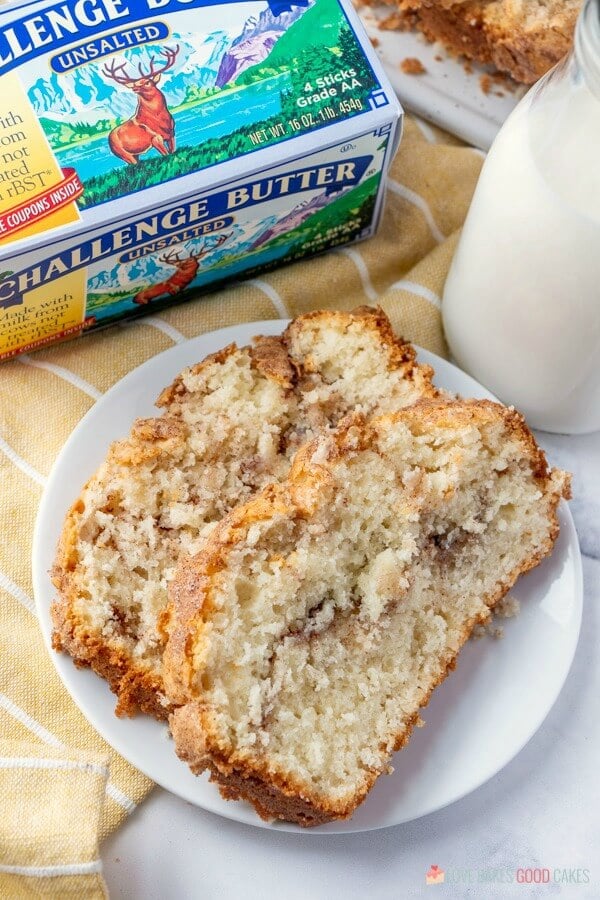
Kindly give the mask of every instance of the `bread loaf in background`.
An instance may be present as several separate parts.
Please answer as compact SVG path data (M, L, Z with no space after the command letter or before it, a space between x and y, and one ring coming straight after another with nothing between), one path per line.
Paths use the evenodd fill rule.
M452 53L486 64L491 64L517 81L527 84L534 83L569 51L572 45L575 24L584 0L394 0L385 0L405 15L404 22L423 32L430 40L439 41Z

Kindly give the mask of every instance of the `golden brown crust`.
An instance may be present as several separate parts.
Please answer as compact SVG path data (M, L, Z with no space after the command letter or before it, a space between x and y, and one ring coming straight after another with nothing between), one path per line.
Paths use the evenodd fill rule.
M107 462L113 462L119 466L135 467L153 459L157 459L162 455L171 455L176 448L184 445L187 435L187 428L181 420L173 416L166 414L161 417L146 419L139 419L134 422L130 435L127 440L115 442L110 448L107 457Z
M413 348L394 335L390 322L381 308L359 307L351 312L315 311L294 319L281 337L257 337L251 347L239 349L234 343L211 355L176 378L159 396L156 404L164 410L160 417L136 420L128 438L113 444L108 453L106 465L130 468L135 479L135 467L162 457L171 459L186 444L188 428L181 415L181 406L188 393L185 380L188 375L198 375L215 365L221 365L237 353L248 353L254 369L286 390L293 390L300 377L315 371L309 360L293 358L291 349L294 339L302 328L317 322L331 322L351 326L354 322L371 331L388 354L390 370L401 369L406 380L414 380L423 396L435 397L438 393L431 383L432 371L429 366L417 366ZM90 667L109 682L112 691L118 695L117 715L133 715L139 709L164 720L171 708L164 699L162 675L140 661L134 660L124 651L105 641L97 630L83 622L74 610L78 598L85 595L85 586L80 583L77 545L85 510L80 496L67 515L58 547L52 577L59 595L52 608L55 648L70 653L77 665ZM159 618L159 630L166 637L170 616L166 610Z
M283 339L291 356L291 349L299 332L305 329L315 321L342 324L347 329L356 323L360 323L361 327L371 331L388 353L390 371L407 366L411 372L416 359L416 354L413 346L401 337L395 335L389 319L381 307L359 306L348 312L330 310L322 311L316 310L292 320L283 334ZM302 371L306 373L316 372L319 368L308 358L302 358ZM420 369L432 375L432 370L427 366L421 366Z
M198 702L190 702L175 709L170 718L170 725L178 755L196 775L208 769L211 781L217 784L224 799L249 801L263 820L280 819L293 822L305 828L350 818L356 809L365 799L381 772L373 771L361 790L341 804L326 803L321 795L308 791L305 784L300 785L274 771L271 766L256 764L251 765L233 755L224 754L218 740L211 740L211 728L210 717ZM441 663L441 673L423 697L418 711L411 716L402 731L395 737L393 749L396 753L408 744L415 726L420 720L420 711L427 707L434 692L455 669L461 649L470 638L476 626L488 620L490 615L473 619L464 627L456 652L450 653ZM557 521L547 548L530 559L526 565L511 573L485 601L490 613L515 583L518 577L537 565L551 548L558 533Z
M227 358L235 354L238 350L237 345L233 343L212 354L207 355L203 360L179 375L170 386L166 387L161 393L156 401L155 405L160 408L165 408L175 403L180 402L188 392L184 382L184 375L188 372L194 375L200 374L213 364L223 364Z
M200 704L192 702L175 709L170 718L170 725L178 755L196 775L208 769L211 781L217 784L225 800L246 800L252 804L261 819L268 821L278 819L293 822L303 827L310 827L350 818L368 794L381 772L373 771L361 790L342 803L326 803L320 795L306 790L306 786L297 784L266 766L249 765L243 761L232 762L223 756L217 743L212 745L206 734L211 732L209 724L205 719ZM476 619L464 629L458 650L442 663L440 676L423 698L419 710L409 718L403 730L395 738L393 749L396 753L407 745L415 727L420 720L420 711L427 706L434 691L456 667L460 650L470 637L475 626L487 619ZM514 581L505 589L499 590L496 598L488 604L490 609L505 595Z
M55 650L70 653L77 668L90 668L109 683L110 690L118 696L115 714L120 717L133 715L138 709L160 720L166 720L173 707L164 698L162 679L157 678L153 673L132 666L129 656L99 640L96 635L85 632L72 613L68 600L68 593L61 592L58 600L52 605L51 612L54 630L52 637L52 645Z
M571 4L536 24L528 24L519 6L487 0L434 0L398 0L398 4L414 25L433 41L440 41L451 53L473 59L485 64L491 63L500 71L508 73L514 80L528 84L534 83L571 49L576 19L581 4Z
M503 422L509 435L520 443L528 458L531 472L549 501L549 524L547 542L505 577L483 599L490 611L506 594L520 575L537 565L550 552L558 534L557 508L561 497L570 497L570 476L560 471L549 471L545 456L519 413L489 401L461 401L447 402L426 400L406 409L367 421L358 416L349 417L329 438L318 438L298 451L286 483L271 486L250 502L233 510L217 527L201 554L180 566L171 587L171 633L164 656L165 682L169 696L180 706L170 718L177 753L196 773L208 769L225 797L248 799L262 818L282 818L307 826L349 817L364 798L381 772L372 771L362 790L340 804L326 802L323 797L256 758L248 759L224 744L198 688L192 653L197 637L215 607L213 596L220 572L225 568L230 552L245 539L252 524L261 520L308 518L325 497L329 474L326 468L335 460L359 449L377 448L379 439L397 423L409 424L413 435L426 434L436 427ZM466 623L457 650L441 660L440 675L422 700L421 707L426 706L433 692L455 666L458 653L484 615ZM417 710L394 740L395 750L405 746L419 717ZM316 465L313 458L318 449L320 462Z
M295 368L290 359L283 338L278 336L256 336L250 351L251 357L254 367L266 377L287 388L291 388L294 382L296 373Z
M296 785L276 775L273 782L267 784L250 766L232 766L218 750L211 757L205 743L205 735L201 723L200 710L196 704L188 704L175 710L170 719L170 727L176 741L177 753L190 767L194 774L209 770L211 781L217 784L224 799L245 799L252 803L261 818L268 820L282 818L306 826L322 824L340 816L335 814L336 810L316 807L314 802L303 800ZM352 809L348 809L346 817L352 813Z
M221 774L217 769L211 768L210 781L217 783L221 794L225 800L247 800L252 804L260 818L266 821L277 819L293 822L304 827L313 827L332 821L332 817L327 811L320 811L311 803L294 794L289 795L261 779L235 771L228 775ZM351 813L344 817L337 816L334 818L347 818Z
M246 799L252 804L263 819L282 818L306 827L350 817L359 803L363 800L380 773L373 771L359 796L344 801L328 803L305 789L304 785L289 776L267 768L256 760L244 760L223 748L211 729L210 717L199 703L190 703L176 709L170 717L170 724L178 756L188 764L195 774L208 770L211 781L216 782L225 799Z

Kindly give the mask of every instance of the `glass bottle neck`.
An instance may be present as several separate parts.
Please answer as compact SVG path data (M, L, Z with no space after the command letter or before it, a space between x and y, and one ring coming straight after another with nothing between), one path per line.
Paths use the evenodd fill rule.
M600 0L586 0L577 24L575 36L575 57L589 90L600 100Z

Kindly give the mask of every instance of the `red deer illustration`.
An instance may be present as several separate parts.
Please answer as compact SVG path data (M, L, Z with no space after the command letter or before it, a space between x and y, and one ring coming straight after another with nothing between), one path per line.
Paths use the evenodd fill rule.
M199 260L213 251L231 237L231 233L221 235L210 245L204 245L196 252L180 260L179 253L171 252L160 257L160 261L175 267L176 271L166 280L143 289L133 298L133 302L140 305L148 304L151 300L166 294L175 295L184 290L195 278L199 268Z
M113 129L108 138L110 148L115 155L129 164L138 164L139 156L154 147L163 155L170 155L175 149L175 122L168 108L164 94L157 86L163 73L173 66L180 49L178 45L173 49L167 47L160 51L165 61L161 68L155 68L155 56L150 57L148 72L144 72L141 64L138 65L139 77L126 74L126 63L117 65L115 60L105 65L102 71L104 76L132 90L138 97L138 104L134 116Z

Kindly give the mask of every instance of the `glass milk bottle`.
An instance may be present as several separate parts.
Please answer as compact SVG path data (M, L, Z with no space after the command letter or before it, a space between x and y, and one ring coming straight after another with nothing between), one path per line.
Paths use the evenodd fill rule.
M448 342L456 362L508 404L515 405L534 427L554 432L583 433L600 429L600 0L586 0L578 23L573 53L529 91L506 122L486 159L447 281L443 299L443 317Z

